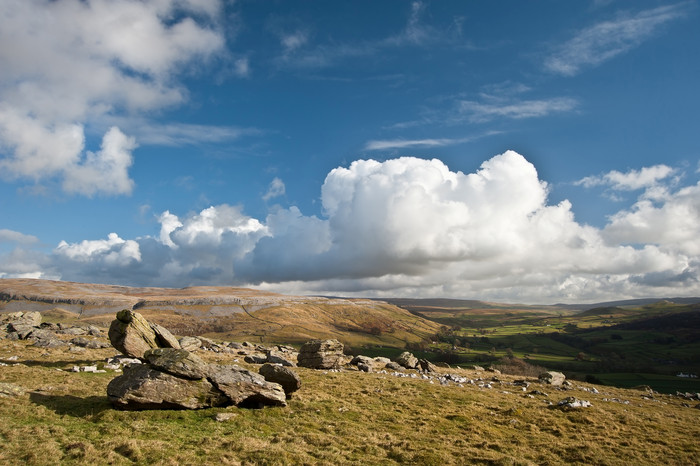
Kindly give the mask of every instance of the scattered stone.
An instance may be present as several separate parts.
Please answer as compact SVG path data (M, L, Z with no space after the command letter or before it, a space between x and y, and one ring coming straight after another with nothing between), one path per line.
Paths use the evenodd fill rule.
M410 369L416 369L419 363L418 359L410 352L402 352L394 361L405 368Z
M344 358L343 351L344 347L342 343L335 339L328 340L312 340L305 343L301 348L297 358L298 360L297 364L301 367L305 367L315 369L329 369L340 366L341 362Z
M541 383L545 383L554 386L560 386L564 383L565 379L565 375L561 372L549 371L541 374L540 373L539 380Z
M60 333L67 335L74 335L76 336L81 335L85 335L89 332L85 329L80 327L71 327L60 330Z
M118 312L116 318L110 326L108 334L110 341L115 348L124 354L133 357L142 358L145 352L150 349L163 347L180 349L179 342L175 338L168 330L154 323L150 323L140 314L130 310L125 309Z
M0 382L0 397L14 397L23 395L25 393L25 389L15 384L10 383Z
M501 375L501 371L493 367L489 367L487 370L487 372L489 372L493 373L497 375Z
M591 407L593 405L588 401L584 400L580 400L574 397L568 397L558 402L557 406L561 408L568 408L572 409L583 408Z
M373 359L376 364L385 365L391 362L392 361L388 358L384 357L375 357Z
M475 365L472 367L473 370L478 371L482 371L486 370L481 366Z
M300 389L301 385L301 380L297 374L287 367L275 364L267 363L259 368L259 373L264 377L266 381L281 385L285 393L287 399L291 398L292 393Z
M235 413L228 412L224 413L217 413L214 417L215 421L220 422L226 422L231 420L238 416L238 413Z

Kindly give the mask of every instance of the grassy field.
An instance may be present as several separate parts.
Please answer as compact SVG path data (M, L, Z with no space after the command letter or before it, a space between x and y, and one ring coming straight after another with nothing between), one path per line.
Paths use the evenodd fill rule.
M64 371L76 364L99 364L115 353L113 349L93 350L81 354L30 347L24 342L0 341L0 360L9 365L0 367L0 382L17 384L27 391L18 397L0 398L0 463L40 465L51 464L360 464L492 464L515 465L542 464L697 464L700 460L698 410L685 406L687 400L665 395L643 398L644 392L599 386L600 393L591 392L592 385L576 382L571 390L563 391L535 383L530 386L549 395L529 395L510 383L514 378L503 375L490 389L467 384L445 386L422 379L400 378L387 374L350 371L330 372L298 368L303 386L286 407L251 410L223 408L188 411L153 411L133 412L113 410L106 396L106 385L117 373L76 373ZM593 407L576 410L562 410L548 405L568 396L591 401ZM492 373L452 369L465 377L490 381ZM231 356L199 353L212 361L231 363ZM234 413L231 421L216 422L218 413Z
M478 302L469 301L467 306L458 301L402 300L400 304L415 314L437 322L443 326L427 348L435 351L433 358L464 366L479 364L496 364L504 358L520 358L534 365L566 372L569 376L583 380L595 380L601 383L634 386L632 374L644 373L645 383L660 391L671 393L678 391L700 391L700 379L682 379L674 376L680 372L700 374L700 311L697 305L672 303L665 301L644 305L615 307L609 306L578 312L566 308L526 306L487 305L479 308ZM616 377L611 374L629 374L628 379Z

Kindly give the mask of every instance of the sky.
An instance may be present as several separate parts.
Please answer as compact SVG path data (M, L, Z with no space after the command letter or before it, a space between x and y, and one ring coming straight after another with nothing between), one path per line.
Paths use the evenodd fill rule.
M586 303L642 297L700 296L700 2L640 0L522 1L279 0L3 0L0 4L0 278L38 278L138 286L181 287L203 285L243 286L284 293L363 297L447 297L521 303Z

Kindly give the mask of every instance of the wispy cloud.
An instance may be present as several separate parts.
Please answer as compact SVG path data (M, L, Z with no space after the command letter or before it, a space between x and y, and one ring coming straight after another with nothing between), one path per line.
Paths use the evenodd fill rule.
M490 131L478 136L459 138L435 138L415 139L413 140L403 139L372 140L365 143L364 150L376 150L399 149L419 147L439 147L456 145L472 141L480 137L488 136L501 133L498 131Z
M689 3L680 3L641 11L635 14L623 14L613 20L601 22L580 31L572 38L558 47L545 61L545 68L550 71L561 75L570 76L578 74L583 68L596 66L639 45L652 37L663 26L686 15Z
M130 131L140 144L151 145L176 146L195 145L203 143L218 143L232 141L247 135L261 134L260 130L253 128L243 128L232 126L222 126L180 123L171 123L161 124L141 119L123 120L122 125Z
M519 119L539 117L543 117L553 113L560 113L574 111L577 107L579 102L575 99L566 97L537 100L514 100L489 102L466 100L459 102L458 107L458 113L461 117L466 119L471 122L484 122L492 120L499 117L515 119Z
M329 45L325 44L310 45L310 35L308 29L301 28L289 33L278 33L283 51L276 61L279 66L301 68L323 68L331 66L341 60L356 57L364 57L376 54L385 49L412 46L424 46L442 41L449 40L449 34L428 24L423 21L425 6L424 2L414 1L411 5L411 12L404 28L392 35L372 41L365 41L354 43L340 42Z

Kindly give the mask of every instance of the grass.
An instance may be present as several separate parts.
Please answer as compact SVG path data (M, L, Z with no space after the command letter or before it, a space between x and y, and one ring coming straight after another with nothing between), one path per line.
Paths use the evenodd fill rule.
M153 411L133 412L113 410L106 396L106 385L116 374L75 373L56 370L78 363L98 362L115 353L112 349L93 350L80 355L25 346L25 342L0 341L0 361L17 354L19 364L0 367L0 381L24 386L28 393L16 398L0 398L0 461L4 464L218 464L499 464L510 465L543 464L692 464L700 461L698 410L682 406L685 400L658 394L655 400L641 399L641 392L605 387L597 395L585 390L593 386L576 383L574 389L562 393L548 386L532 385L550 396L525 397L522 390L507 383L512 378L501 376L505 383L489 390L470 385L462 387L431 384L425 380L395 377L388 374L352 372L328 372L297 368L304 384L286 408L251 410L217 408L194 411ZM555 401L571 395L593 402L593 408L565 411L548 407L546 401ZM232 421L216 422L213 417L220 412L235 412ZM201 353L203 357L222 362L232 362L229 356ZM466 377L487 377L486 373L454 369ZM607 401L612 399L629 400L629 404Z

